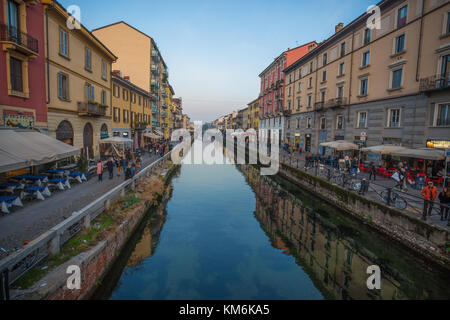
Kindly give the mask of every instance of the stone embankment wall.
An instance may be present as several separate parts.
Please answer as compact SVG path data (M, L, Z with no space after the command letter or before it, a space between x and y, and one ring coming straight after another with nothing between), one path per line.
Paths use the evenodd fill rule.
M169 169L160 172L164 178L163 182L159 181L159 187L155 187L158 183L160 176L157 172L137 185L135 191L141 200L139 204L127 212L125 217L121 224L116 228L107 233L104 240L100 241L88 250L74 257L67 262L50 271L47 275L38 281L28 289L24 290L13 290L11 293L11 299L22 300L75 300L88 299L93 293L103 277L114 263L118 256L130 237L139 225L146 214L152 208L164 206L170 192L170 187L169 182L175 171L178 170L179 166L172 165ZM79 266L81 273L81 289L68 289L66 285L69 274L66 273L68 267L74 265Z
M416 217L387 206L379 202L371 200L337 186L327 181L286 165L280 163L280 168L279 175L293 183L298 185L326 201L342 209L376 229L382 233L399 242L426 260L446 269L450 271L450 258L447 252L450 246L448 229L438 225L427 223Z

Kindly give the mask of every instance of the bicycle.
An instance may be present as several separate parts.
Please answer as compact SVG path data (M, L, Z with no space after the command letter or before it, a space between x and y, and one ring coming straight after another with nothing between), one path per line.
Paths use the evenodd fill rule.
M401 196L396 192L393 190L387 189L381 193L381 197L384 202L389 205L393 205L396 208L401 210L405 210L407 206L407 201ZM390 199L389 197L390 194Z

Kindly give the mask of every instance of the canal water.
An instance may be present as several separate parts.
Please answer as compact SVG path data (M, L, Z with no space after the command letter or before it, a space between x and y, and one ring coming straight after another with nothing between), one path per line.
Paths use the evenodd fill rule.
M405 251L360 223L308 193L278 178L262 177L254 166L214 165L183 165L178 176L174 178L172 195L165 209L155 213L146 221L122 253L113 269L105 279L95 295L94 299L219 299L309 299L448 299L450 295L449 276L438 271L431 269ZM368 290L366 269L371 265L379 265L382 270L381 290Z

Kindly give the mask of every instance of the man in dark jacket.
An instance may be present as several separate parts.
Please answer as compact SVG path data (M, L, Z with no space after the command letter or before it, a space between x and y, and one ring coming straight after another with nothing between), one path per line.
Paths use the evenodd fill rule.
M443 221L448 218L450 201L450 192L448 188L446 186L441 193L439 195L440 205L441 203L440 209L441 217L441 221ZM450 219L449 222L450 224Z
M128 165L128 166L125 171L125 180L131 179L132 177L132 166L130 162Z
M113 179L114 162L113 161L111 157L110 157L107 162L106 164L109 174L109 179Z

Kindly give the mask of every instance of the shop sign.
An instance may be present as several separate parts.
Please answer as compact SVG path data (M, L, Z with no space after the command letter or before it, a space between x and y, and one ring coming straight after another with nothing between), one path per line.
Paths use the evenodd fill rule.
M34 125L34 118L32 114L28 114L8 113L4 113L4 125L7 127L22 129L28 129L33 127Z
M448 140L428 140L427 143L427 147L429 148L446 149L450 149L450 141Z

